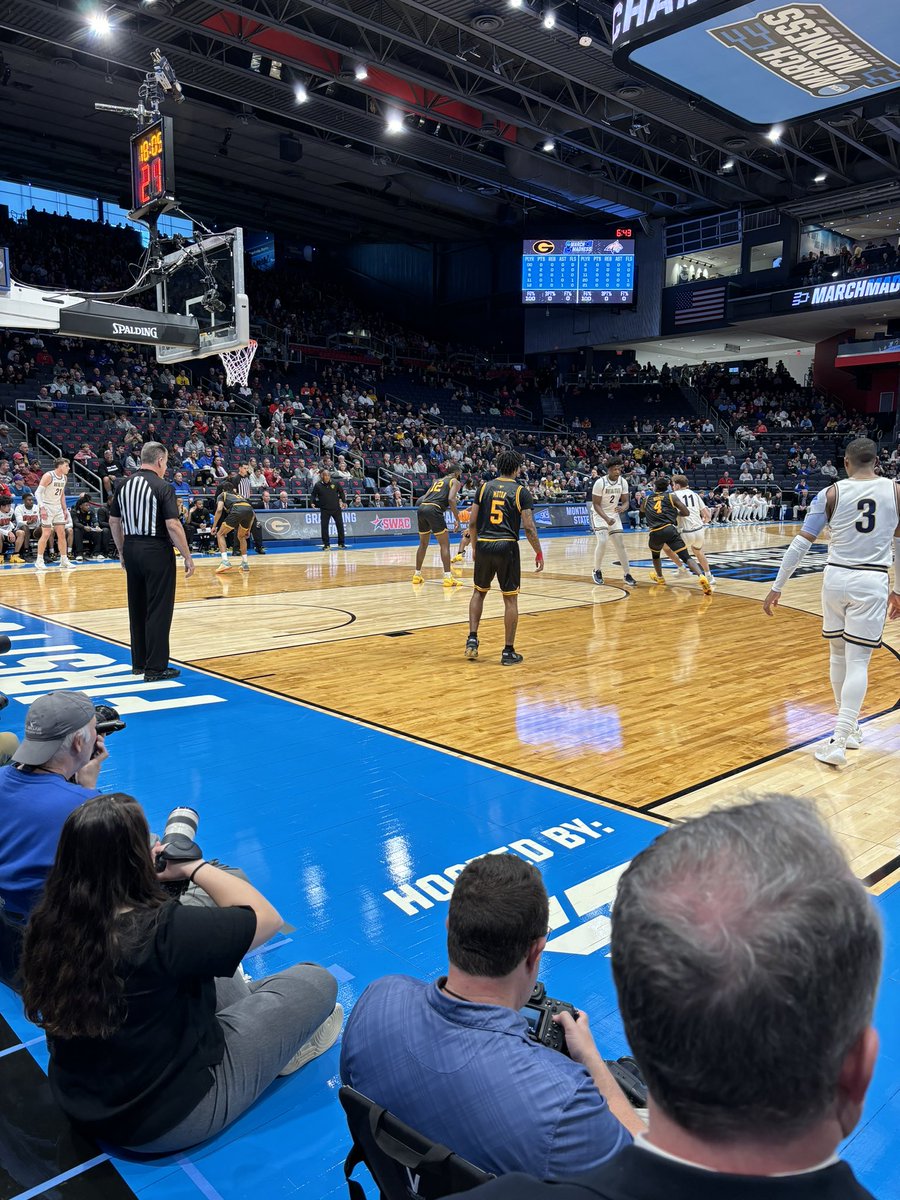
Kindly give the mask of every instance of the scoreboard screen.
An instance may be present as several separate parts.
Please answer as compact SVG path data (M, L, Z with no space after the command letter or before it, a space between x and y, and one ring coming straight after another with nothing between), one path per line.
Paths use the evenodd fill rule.
M524 242L522 264L522 303L538 305L627 305L633 303L635 283L635 261L633 232L631 228L619 228L612 237L588 239L535 239Z

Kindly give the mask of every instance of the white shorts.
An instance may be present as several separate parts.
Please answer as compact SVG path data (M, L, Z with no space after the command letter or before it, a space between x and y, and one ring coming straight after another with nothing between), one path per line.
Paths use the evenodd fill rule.
M624 532L620 515L614 517L612 525L608 525L592 512L591 515L591 522L594 533L606 532L612 534Z
M831 566L825 568L822 592L823 618L823 636L828 639L842 638L846 642L873 648L881 646L886 617L889 591L889 578L887 572Z
M58 525L65 525L67 519L61 507L53 507L45 505L41 508L47 513L46 518L42 517L41 522L42 527L47 528Z
M681 531L684 542L689 549L702 549L704 545L705 533L705 529L701 527L700 529L691 531L685 530Z

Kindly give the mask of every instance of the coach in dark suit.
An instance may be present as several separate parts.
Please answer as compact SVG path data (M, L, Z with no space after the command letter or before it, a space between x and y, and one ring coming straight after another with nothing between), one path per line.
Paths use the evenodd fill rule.
M811 804L792 797L778 797L708 814L667 831L635 859L621 879L612 916L612 964L625 1031L650 1090L648 1132L606 1164L576 1179L554 1185L515 1173L465 1193L465 1200L873 1200L836 1151L858 1122L877 1056L877 1037L870 1024L881 967L882 932L870 898ZM573 1019L564 1013L558 1019L566 1027Z

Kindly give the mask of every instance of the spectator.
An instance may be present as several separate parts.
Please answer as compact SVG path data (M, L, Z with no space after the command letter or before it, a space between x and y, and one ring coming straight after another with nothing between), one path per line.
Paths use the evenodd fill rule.
M46 1030L50 1057L49 1077L55 1097L71 1121L88 1134L143 1153L172 1152L190 1147L224 1130L280 1075L292 1073L329 1048L339 1035L343 1013L336 1001L337 981L321 967L305 963L250 985L236 973L242 956L270 938L283 924L275 908L249 883L201 859L154 868L162 844L151 847L146 818L134 798L119 793L91 798L67 817L43 897L29 921L22 958L23 999L28 1016ZM161 883L187 879L209 894L211 906L183 905L168 897ZM78 901L73 902L72 880L78 881Z
M549 901L538 869L511 854L474 859L458 876L451 899L448 920L449 975L429 984L401 974L372 982L356 1004L343 1036L341 1079L385 1107L429 1138L448 1146L481 1168L500 1174L522 1168L550 1178L569 1178L604 1163L631 1141L626 1126L635 1131L643 1127L608 1072L594 1044L586 1015L563 1022L571 1059L532 1040L521 1010L534 989L547 936Z
M833 465L832 460L828 459L820 468L820 474L832 480L836 479L838 474L837 468Z
M723 472L723 473L718 482L717 486L721 488L730 488L734 486L734 481L727 470Z
M877 1034L869 1027L881 968L881 930L872 902L810 802L788 796L709 813L668 831L637 856L621 878L612 915L612 965L625 1032L650 1091L649 1131L611 1163L587 1173L576 1183L556 1187L518 1174L465 1193L475 1200L773 1200L873 1200L836 1153L857 1124L877 1056Z
M0 768L0 972L0 978L12 987L18 963L24 924L37 899L55 855L59 835L66 817L72 810L97 793L96 787L99 770L108 756L102 737L96 734L96 715L93 703L83 692L59 691L33 701L26 714L24 738L15 751L11 765Z

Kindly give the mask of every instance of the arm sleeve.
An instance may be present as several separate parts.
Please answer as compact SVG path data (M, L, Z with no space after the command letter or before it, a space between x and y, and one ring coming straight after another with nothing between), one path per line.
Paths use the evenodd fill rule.
M234 974L243 956L247 953L256 933L256 916L251 908L244 906L213 908L197 905L183 905L175 903L161 924L157 938L157 949L161 962L174 977L181 979L207 979L211 977L227 977Z
M812 544L808 539L797 534L786 551L776 578L772 585L771 590L780 593L809 550Z
M611 1112L605 1099L585 1071L585 1078L579 1084L569 1101L561 1111L554 1130L548 1157L546 1177L550 1179L570 1178L598 1167L632 1142L631 1135Z

